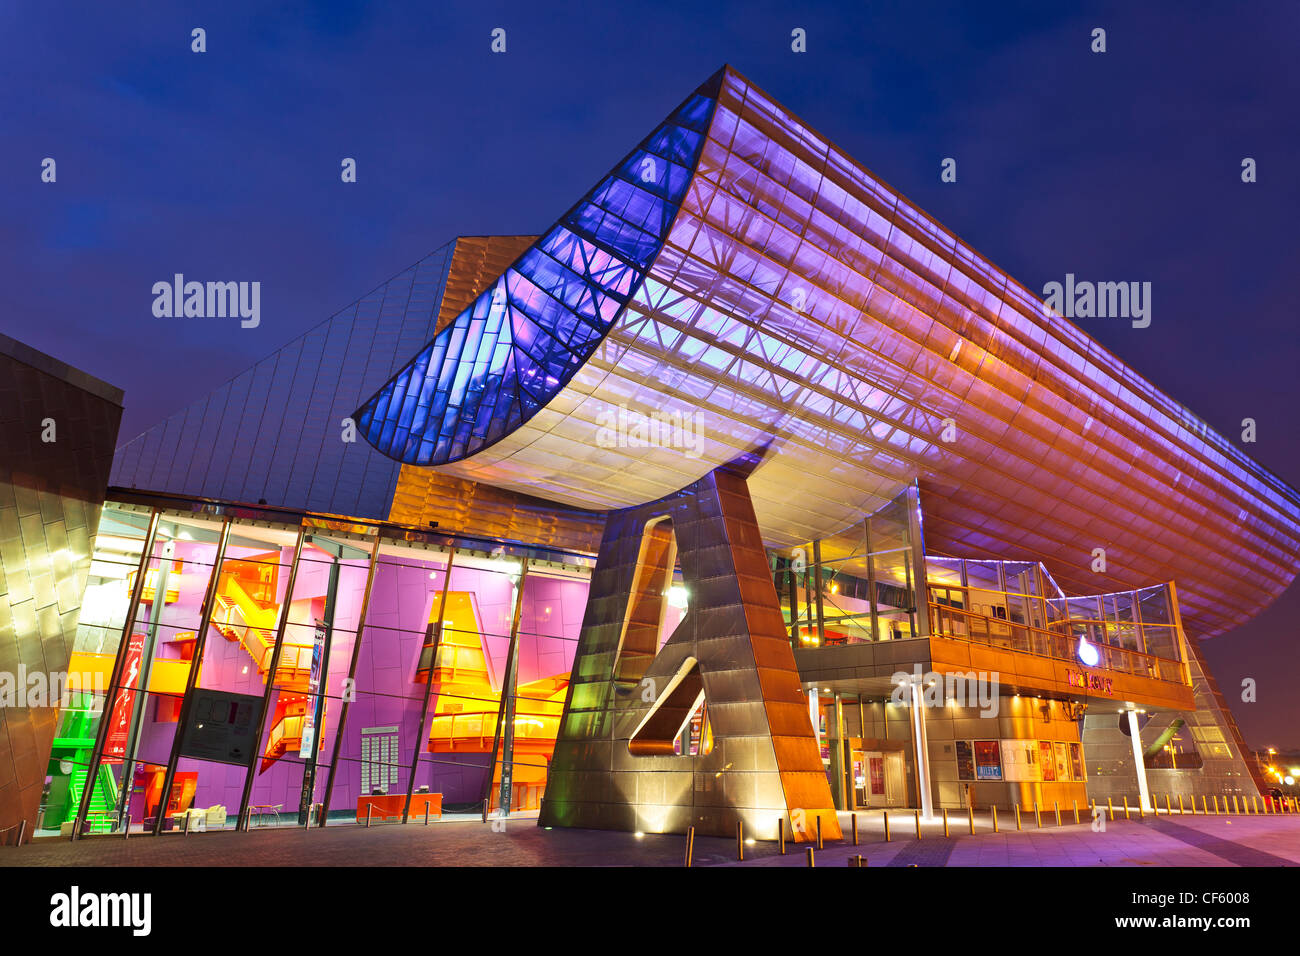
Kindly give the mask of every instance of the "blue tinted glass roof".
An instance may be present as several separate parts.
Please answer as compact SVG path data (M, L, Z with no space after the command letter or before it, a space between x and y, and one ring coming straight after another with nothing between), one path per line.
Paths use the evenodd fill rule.
M435 465L461 460L504 437L542 408L572 377L594 351L640 283L667 236L700 155L715 101L706 83L532 246L354 414L360 433L383 454L409 464Z

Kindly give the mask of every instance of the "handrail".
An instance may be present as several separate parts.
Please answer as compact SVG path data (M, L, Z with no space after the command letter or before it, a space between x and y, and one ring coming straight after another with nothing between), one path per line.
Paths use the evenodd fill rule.
M1055 659L1076 662L1073 636L930 602L928 606L932 635L992 646L1004 646L1012 650ZM1114 671L1189 686L1182 662L1102 643L1093 643L1099 654L1098 666ZM966 634L957 634L950 625L960 619L966 626Z

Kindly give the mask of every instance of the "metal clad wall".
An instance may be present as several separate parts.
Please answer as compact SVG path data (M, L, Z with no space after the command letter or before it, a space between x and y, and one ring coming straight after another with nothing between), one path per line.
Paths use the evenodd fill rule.
M109 483L120 486L248 502L264 499L276 505L372 518L386 518L401 466L379 455L363 442L343 443L341 422L432 335L456 241L448 243L371 293L199 400L118 448Z
M11 674L23 699L0 707L0 844L13 842L17 833L5 831L26 819L28 839L33 832L57 720L57 706L27 706L26 681L19 680L19 669L48 676L66 671L76 632L121 412L121 392L0 335L0 433L5 437L0 456L0 672ZM54 442L42 441L45 419L54 420Z

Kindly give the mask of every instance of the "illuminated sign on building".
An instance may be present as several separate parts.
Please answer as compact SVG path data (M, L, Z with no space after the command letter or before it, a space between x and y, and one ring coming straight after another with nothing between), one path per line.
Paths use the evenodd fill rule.
M1112 680L1108 677L1072 670L1067 668L1065 672L1067 682L1070 686L1082 689L1100 692L1108 695L1112 694Z

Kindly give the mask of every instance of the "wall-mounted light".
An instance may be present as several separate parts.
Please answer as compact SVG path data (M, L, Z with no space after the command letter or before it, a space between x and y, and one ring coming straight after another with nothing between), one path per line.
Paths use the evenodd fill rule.
M1086 637L1081 636L1079 642L1076 652L1076 656L1080 662L1087 666L1094 667L1098 665L1100 658L1099 651L1094 645L1087 641Z

